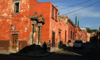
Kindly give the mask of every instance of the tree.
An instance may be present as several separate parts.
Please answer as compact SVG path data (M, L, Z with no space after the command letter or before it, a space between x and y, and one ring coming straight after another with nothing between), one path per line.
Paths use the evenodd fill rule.
M86 28L88 33L96 32L98 30L96 29L91 29L87 27Z
M75 24L77 27L77 15L75 18Z
M78 21L78 25L77 25L79 28L79 19Z

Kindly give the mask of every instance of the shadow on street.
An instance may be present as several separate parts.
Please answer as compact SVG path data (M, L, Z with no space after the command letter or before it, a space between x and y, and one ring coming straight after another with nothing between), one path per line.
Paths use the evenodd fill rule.
M83 49L77 48L74 49L73 47L68 47L64 45L62 49L64 50L62 50L57 52L50 55L51 54L48 54L48 55L41 58L40 57L36 57L36 58L32 56L31 57L29 56L22 56L14 54L6 55L1 54L0 56L0 60L16 60L20 59L29 60L34 60L32 59L37 60L99 60L100 58L100 51L97 46L97 40L96 42L95 38L92 37L90 41L90 42L85 43L83 44L84 48ZM31 54L35 55L33 54L37 55L36 54L40 55L40 52L42 54L46 54L43 49L44 48L37 48L40 46L31 45L33 46L26 47L19 52L17 53L23 53L27 54L29 50L30 51L31 51L30 55ZM33 51L37 51L33 53L32 54ZM34 47L36 48L31 48ZM48 52L50 53L52 52Z

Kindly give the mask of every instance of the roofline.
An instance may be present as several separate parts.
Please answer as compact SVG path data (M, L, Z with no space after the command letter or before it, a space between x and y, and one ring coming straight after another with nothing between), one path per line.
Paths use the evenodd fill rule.
M68 22L69 22L75 27L77 26L69 19L68 18Z

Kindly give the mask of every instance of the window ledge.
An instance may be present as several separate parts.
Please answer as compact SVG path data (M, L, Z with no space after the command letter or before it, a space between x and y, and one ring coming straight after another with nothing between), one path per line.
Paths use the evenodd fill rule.
M20 14L20 12L16 13L11 13L14 14Z

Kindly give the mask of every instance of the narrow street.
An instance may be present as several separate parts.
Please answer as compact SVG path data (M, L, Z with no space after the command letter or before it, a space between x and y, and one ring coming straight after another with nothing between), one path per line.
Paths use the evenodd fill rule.
M0 60L100 60L100 7L100 0L0 0ZM81 47L79 48L74 48L76 47Z
M20 60L18 59L23 60L34 60L32 59L37 60L100 60L100 53L98 52L100 52L98 47L97 46L95 40L94 42L92 38L91 41L92 42L86 43L84 44L84 48L82 49L75 49L67 47L68 48L66 48L62 51L56 53L50 56L42 58L36 58L28 57L20 56L6 55L0 55L0 60Z
M63 51L59 53L48 58L50 60L56 59L57 60L66 60L64 59L69 60L100 60L100 52L99 54L100 51L98 47L97 46L95 41L93 41L93 38L90 43L88 43L84 44L84 48L83 49L79 49L67 48Z

